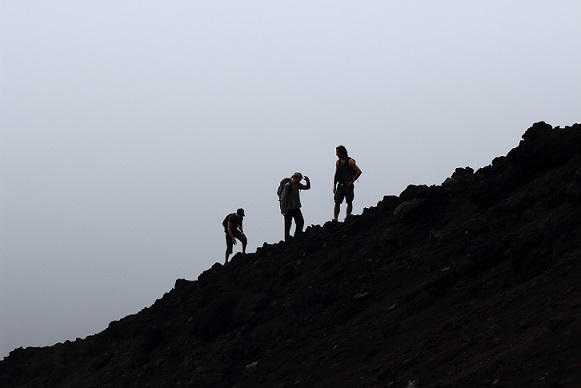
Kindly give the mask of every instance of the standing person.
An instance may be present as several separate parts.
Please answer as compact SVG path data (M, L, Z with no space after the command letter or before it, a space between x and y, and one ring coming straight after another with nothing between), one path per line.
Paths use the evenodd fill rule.
M346 212L346 218L352 213L352 204L354 197L354 181L358 179L362 172L353 159L348 156L348 152L344 146L340 145L336 147L336 154L338 158L336 162L336 166L333 189L335 206L334 204L334 216L333 220L337 222L340 211L340 206L344 199L347 203Z
M236 238L242 242L242 253L245 254L247 242L247 239L243 231L243 218L245 214L243 208L238 208L236 213L232 213L227 216L223 223L225 229L226 243L227 247L225 255L225 264L227 264L229 256L233 251L233 245L237 244Z
M308 177L304 176L306 183L306 185L299 182L303 179L303 175L299 172L295 172L291 177L290 181L284 185L281 197L280 206L281 212L284 216L285 234L285 241L290 241L290 232L292 220L294 217L295 225L295 236L301 234L304 224L304 220L300 207L301 209L300 195L299 190L309 190L311 185Z

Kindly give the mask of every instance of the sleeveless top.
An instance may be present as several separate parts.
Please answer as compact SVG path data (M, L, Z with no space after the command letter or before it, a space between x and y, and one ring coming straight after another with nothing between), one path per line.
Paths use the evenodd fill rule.
M337 167L335 177L335 183L345 184L351 180L355 175L355 170L349 165L349 161L352 159L348 157L343 163L340 159Z

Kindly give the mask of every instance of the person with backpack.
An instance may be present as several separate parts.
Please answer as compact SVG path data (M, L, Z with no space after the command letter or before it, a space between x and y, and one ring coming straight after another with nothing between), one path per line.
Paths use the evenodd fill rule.
M227 264L229 256L233 251L233 245L237 244L236 238L242 242L242 253L245 254L247 242L247 239L243 231L243 226L242 226L244 215L245 217L244 209L240 208L235 212L227 215L223 222L224 229L226 237L226 243L227 247L225 255L225 264Z
M305 175L304 177L306 184L300 183L304 176L299 172L295 172L288 181L284 180L281 182L282 188L280 191L280 207L281 213L284 217L285 235L285 241L290 241L290 231L293 218L295 222L295 237L301 234L304 224L304 219L301 211L300 190L309 190L311 186L309 178Z
M352 213L352 204L354 197L354 181L357 180L362 173L361 169L358 167L354 159L350 158L346 149L343 145L336 146L336 153L337 157L333 189L335 206L334 204L334 216L333 220L337 221L339 216L341 203L345 200L347 204L346 213L346 218Z

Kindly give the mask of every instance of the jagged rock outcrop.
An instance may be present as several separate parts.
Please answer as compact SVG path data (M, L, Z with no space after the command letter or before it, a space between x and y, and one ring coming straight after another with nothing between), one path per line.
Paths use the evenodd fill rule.
M175 387L269 387L322 386L415 387L461 387L484 386L536 387L576 387L581 379L578 358L581 347L581 266L581 125L558 129L539 122L526 131L520 145L482 169L459 168L440 186L410 186L398 196L389 196L345 222L311 226L302 237L288 243L268 244L247 255L236 254L228 266L216 264L193 281L177 280L174 288L150 307L109 325L103 332L87 338L43 348L16 349L0 363L0 386L13 387Z

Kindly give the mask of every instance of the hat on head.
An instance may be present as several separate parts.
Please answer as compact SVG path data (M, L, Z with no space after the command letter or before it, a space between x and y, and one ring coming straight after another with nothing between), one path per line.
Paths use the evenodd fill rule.
M240 208L238 210L237 208L237 213L243 216L245 216L244 209Z
M297 177L301 179L303 178L303 175L299 172L294 172L291 177Z

